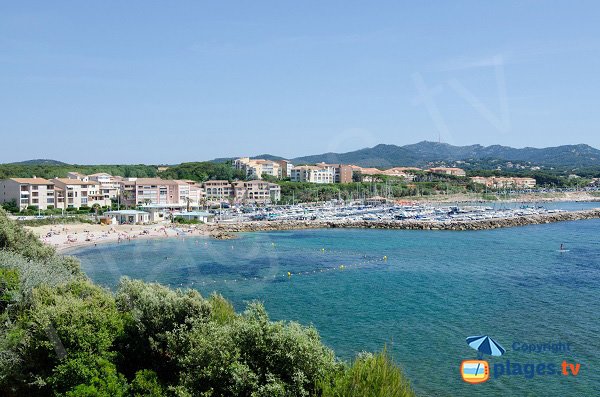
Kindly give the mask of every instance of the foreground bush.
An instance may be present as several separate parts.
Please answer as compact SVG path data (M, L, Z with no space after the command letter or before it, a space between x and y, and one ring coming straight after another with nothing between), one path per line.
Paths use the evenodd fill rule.
M383 352L376 354L363 354L358 357L350 367L334 375L322 383L322 397L411 397L415 395L410 386L408 380L404 377L399 367L394 364L384 348Z
M227 396L260 397L297 396L411 396L410 390L400 371L386 355L362 356L350 367L337 360L331 350L323 345L316 329L291 322L272 322L260 303L251 303L243 313L237 314L230 303L218 294L205 298L195 290L173 290L160 285L123 278L115 294L92 283L81 272L76 258L57 256L52 248L44 246L31 234L9 220L0 211L0 365L0 396L26 396L152 397Z

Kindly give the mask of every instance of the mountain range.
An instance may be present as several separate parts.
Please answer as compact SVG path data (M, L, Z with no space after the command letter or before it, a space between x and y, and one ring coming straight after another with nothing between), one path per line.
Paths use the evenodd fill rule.
M423 167L435 165L453 165L469 168L495 168L499 166L511 166L510 162L530 166L552 167L570 169L590 167L600 167L600 150L586 144L566 145L542 148L514 148L500 145L484 146L480 145L456 146L445 143L423 141L418 143L401 146L389 144L380 144L373 147L342 153L331 152L298 157L289 159L294 165L307 164L313 164L321 162L332 163L352 164L367 167L376 167L383 168L399 166L410 166ZM36 159L11 164L24 165L68 165L60 161L44 159ZM281 160L285 157L269 154L262 154L251 157L274 160ZM211 162L226 162L233 158L217 158Z
M445 143L423 141L418 143L401 146L385 144L380 144L372 147L344 153L327 153L298 157L291 160L293 164L311 164L320 162L353 164L366 167L425 166L433 164L446 163L491 164L501 162L513 162L552 167L587 167L600 166L600 150L585 144L570 145L542 148L514 148L500 145L484 146L480 145L456 146ZM281 157L263 154L260 158L278 159Z

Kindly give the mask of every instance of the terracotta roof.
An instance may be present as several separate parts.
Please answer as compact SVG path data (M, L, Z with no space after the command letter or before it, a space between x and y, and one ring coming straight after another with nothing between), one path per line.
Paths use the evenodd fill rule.
M43 178L11 178L9 179L18 183L25 184L42 185L49 184L53 184L50 181Z
M53 181L57 181L66 185L98 185L98 182L94 181L83 181L75 179L63 178L55 178L51 180Z

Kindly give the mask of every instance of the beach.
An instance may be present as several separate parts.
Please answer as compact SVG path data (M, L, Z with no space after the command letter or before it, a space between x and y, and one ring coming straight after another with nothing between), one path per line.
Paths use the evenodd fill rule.
M111 225L89 224L68 224L64 225L48 225L33 227L25 227L46 244L55 247L58 252L63 252L70 249L108 243L117 243L126 241L146 239L167 238L176 237L183 233L187 235L204 236L208 233L206 229L195 225L186 225L182 226L166 224L144 225Z

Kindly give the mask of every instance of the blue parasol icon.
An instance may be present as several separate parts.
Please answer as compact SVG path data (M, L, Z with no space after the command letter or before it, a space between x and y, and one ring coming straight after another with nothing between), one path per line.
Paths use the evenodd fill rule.
M466 341L469 346L479 352L478 354L479 358L484 354L495 356L499 356L503 355L506 351L502 346L487 335L482 335L480 336L473 336L466 338Z

